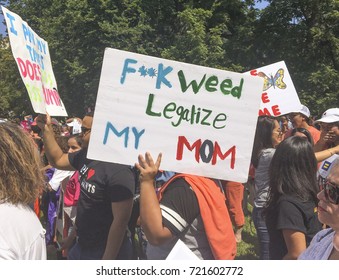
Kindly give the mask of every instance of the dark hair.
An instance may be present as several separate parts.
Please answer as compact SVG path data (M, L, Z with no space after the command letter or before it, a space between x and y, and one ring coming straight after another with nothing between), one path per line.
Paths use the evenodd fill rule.
M66 136L60 136L55 138L60 148L63 152L63 153L67 153L68 151L68 137Z
M311 144L313 146L314 144L312 136L308 130L304 128L293 128L291 132L291 136L296 136L294 135L298 132L301 133L305 135L307 139Z
M77 135L72 135L67 138L69 139L74 138L78 145L81 147L82 143L82 136L79 134L75 134Z
M85 116L92 117L94 116L94 111L89 111L91 112L87 112L85 115Z
M275 125L274 120L275 122L275 118L268 116L259 116L258 118L255 135L253 148L252 153L251 162L255 168L258 166L260 155L263 149L272 148L273 148L272 137L272 133L274 129Z
M269 190L268 201L264 213L270 213L272 209L276 207L276 204L280 196L284 194L297 197L303 202L312 200L317 204L317 195L318 189L316 176L317 168L317 161L312 146L306 138L295 136L293 136L286 139L279 144L272 159L269 170Z

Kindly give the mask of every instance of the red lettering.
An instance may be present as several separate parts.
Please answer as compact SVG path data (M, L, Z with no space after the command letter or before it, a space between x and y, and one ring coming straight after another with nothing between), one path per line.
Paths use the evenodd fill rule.
M33 82L34 78L34 71L33 66L29 60L26 60L26 67L28 74L29 77Z
M57 91L53 89L54 90L50 90L52 99L53 98L56 105L60 106L61 105L60 101L60 97Z
M264 108L259 110L259 116L265 115L269 116L273 115L276 116L281 115L281 114L280 110L279 105L273 105L275 106L271 106L271 110L272 112L271 114L268 108Z
M268 96L268 94L269 93L265 92L263 93L261 98L263 103L267 103L271 101L270 100Z
M188 150L193 151L195 148L195 160L200 163L202 141L200 138L191 145L190 144L184 136L179 136L178 138L177 153L176 159L178 160L182 160L184 145ZM234 169L236 156L236 146L233 146L224 153L221 150L220 145L216 142L214 142L213 152L210 149L210 153L213 153L212 158L208 160L209 163L211 159L211 164L214 165L217 163L217 158L221 158L219 159L224 160L230 155L231 155L231 159L230 164L231 169ZM207 141L212 144L210 140L205 140L204 143Z
M34 80L38 80L38 82L41 78L40 66L28 60L27 59L25 63L21 58L17 58L17 62L21 73L24 78L28 77L27 76L33 81Z
M260 109L259 112L259 116L265 115L270 116L271 116L271 115L267 108L263 108L265 109Z
M25 64L21 58L17 58L18 65L21 73L23 77L26 77L27 73L26 69Z
M231 161L230 165L231 169L234 169L235 161L236 150L236 146L231 147L225 154L222 153L219 145L216 141L215 144L212 160L212 165L215 165L217 161L217 157L218 155L220 159L223 160L228 157L229 154L231 154Z
M35 76L37 81L40 81L41 79L41 77L40 66L34 63L33 65L34 71Z
M195 149L195 158L198 163L200 158L199 154L201 146L201 139L200 139L193 143L193 144L191 147L190 145L186 138L184 136L180 136L178 137L177 154L176 159L178 160L182 160L183 150L183 146L185 145L190 151L194 151L192 150Z
M274 116L280 115L281 113L280 112L279 105L276 105L272 106L272 111Z
M257 70L251 70L250 73L252 76L257 76L258 75Z
M44 95L45 99L45 102L48 106L51 102L50 97L48 93L48 90L42 85Z

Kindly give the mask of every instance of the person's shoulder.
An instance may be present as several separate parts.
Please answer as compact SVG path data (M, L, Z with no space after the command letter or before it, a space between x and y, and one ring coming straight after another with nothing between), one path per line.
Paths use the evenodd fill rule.
M97 164L108 169L113 170L125 170L132 171L133 167L133 166L122 164L118 163L110 162L97 161Z
M308 129L310 133L314 133L319 134L321 133L318 129L313 126L309 126Z
M96 161L96 165L98 169L99 168L109 177L114 177L118 175L125 176L130 176L131 178L136 176L134 171L133 170L133 166L116 163L99 161Z
M318 243L324 240L330 239L331 241L335 232L334 231L332 228L327 228L320 231L313 237L312 242L313 243Z
M289 208L291 205L298 206L299 208L299 204L302 202L298 199L299 198L292 195L290 195L284 194L280 196L277 201L277 204L281 206L285 206Z
M276 149L274 148L267 148L263 150L262 150L261 154L261 158L263 158L264 159L273 157L274 154Z
M288 208L290 209L294 208L292 207L293 205L295 209L299 209L299 211L306 212L310 211L313 213L316 206L316 204L315 202L310 200L304 201L303 201L297 196L289 194L289 195L284 194L280 196L277 203L282 207Z

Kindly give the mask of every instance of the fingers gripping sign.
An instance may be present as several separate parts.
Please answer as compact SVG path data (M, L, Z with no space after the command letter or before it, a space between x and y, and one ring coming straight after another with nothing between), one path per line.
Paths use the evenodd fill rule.
M40 115L42 114L38 115L38 116L36 120L37 124L38 125L40 129L44 130L46 125L48 126L51 125L51 118L49 114L47 112L46 115Z
M139 163L136 163L135 166L140 172L140 177L139 175L140 182L151 181L153 182L155 177L156 176L160 166L162 154L161 153L159 154L155 163L150 153L148 151L143 158L143 155L139 155L138 158Z

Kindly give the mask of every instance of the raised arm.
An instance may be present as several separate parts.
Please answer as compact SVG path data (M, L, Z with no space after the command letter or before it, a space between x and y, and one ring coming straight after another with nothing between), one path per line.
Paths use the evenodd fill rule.
M58 169L65 170L75 170L70 164L68 158L68 154L63 153L61 149L55 139L51 121L51 117L47 113L46 116L40 114L37 119L37 123L43 133L44 150L50 164Z
M171 231L167 228L163 226L162 220L162 216L160 207L158 199L155 192L154 184L154 180L157 173L159 169L161 161L161 155L160 153L155 164L152 157L149 153L146 153L145 158L140 154L138 160L139 161L136 165L140 172L140 218L143 229L148 240L151 244L156 246L161 244L172 237Z
M318 162L320 162L330 157L335 154L339 154L339 145L336 146L328 149L327 149L317 152L315 152L315 155Z

